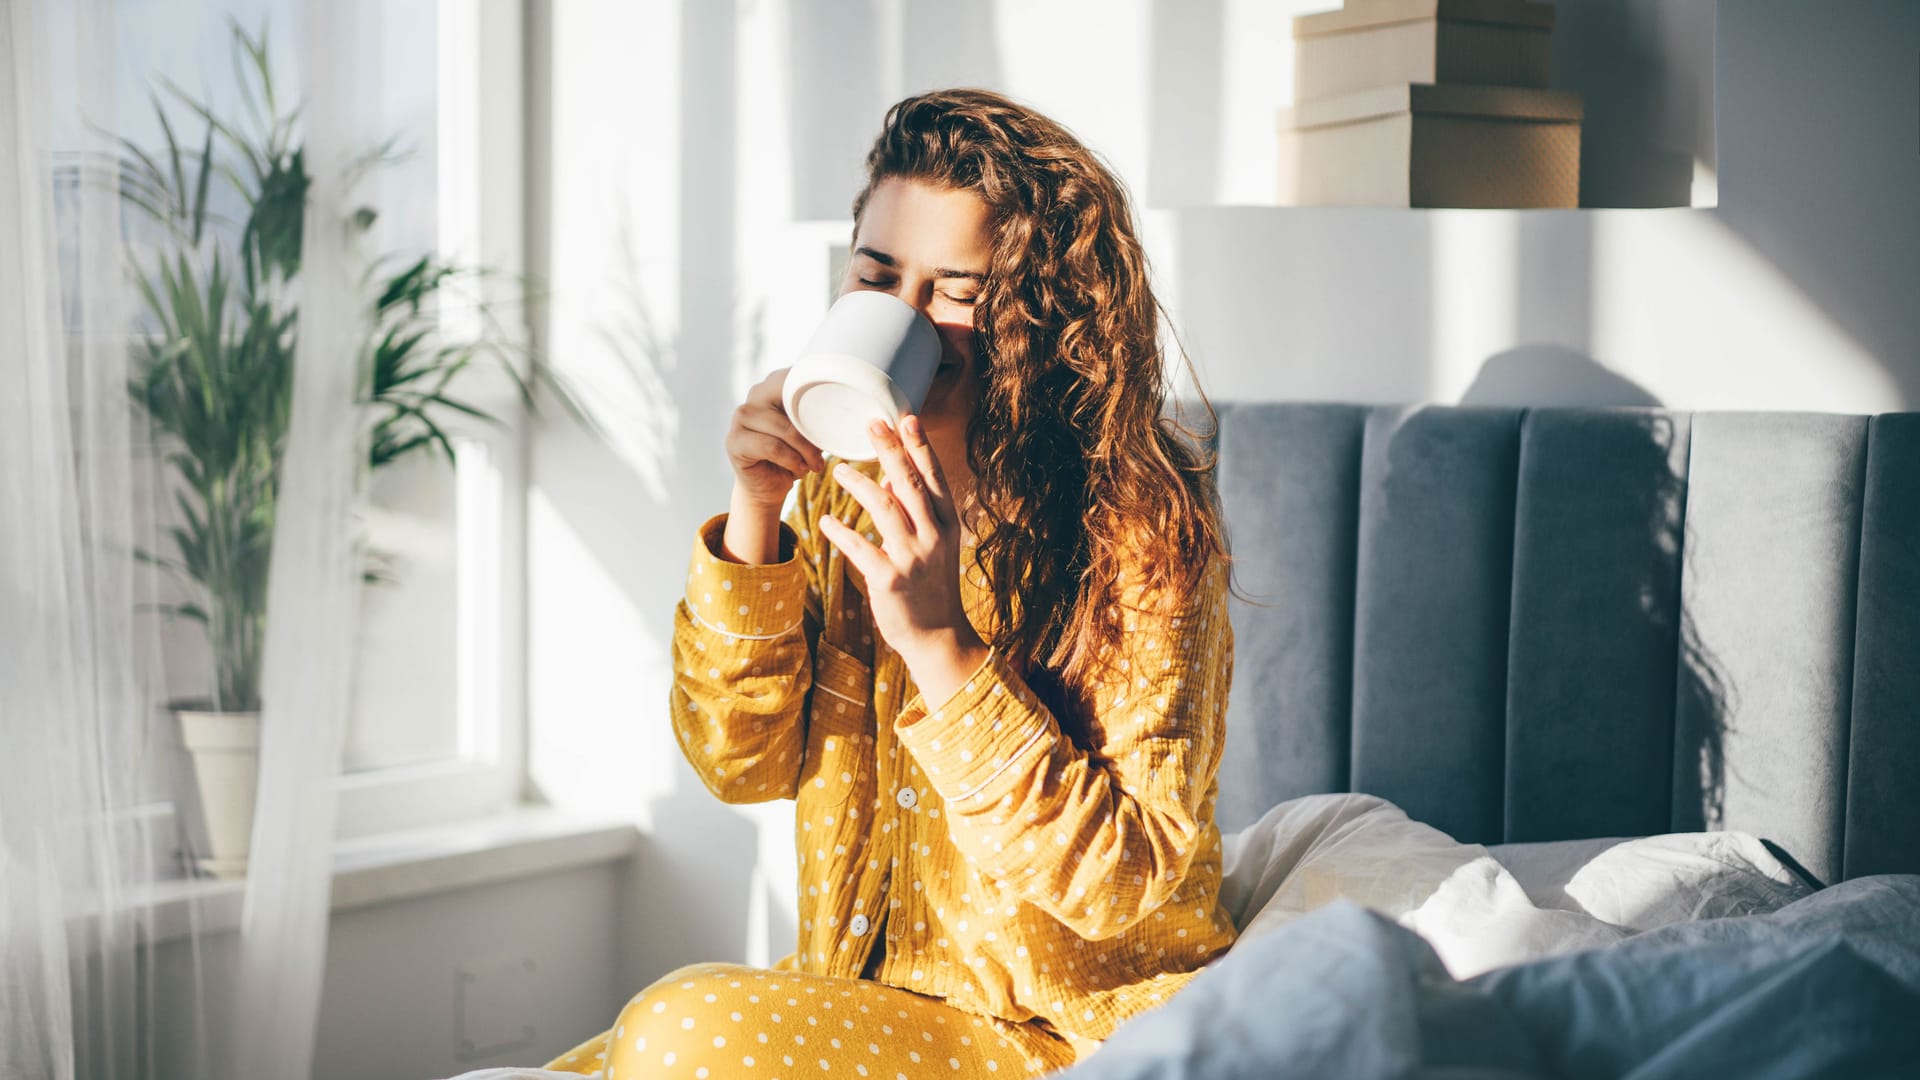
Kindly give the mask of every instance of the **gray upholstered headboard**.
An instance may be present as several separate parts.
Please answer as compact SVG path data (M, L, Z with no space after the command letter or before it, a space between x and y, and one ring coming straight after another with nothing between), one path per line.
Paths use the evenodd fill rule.
M1602 409L1217 402L1222 493L1241 587L1271 606L1231 602L1237 654L1218 816L1223 831L1241 828L1283 798L1350 789L1378 794L1459 838L1485 843L1662 833L1718 827L1751 831L1775 842L1825 882L1880 872L1920 872L1920 413L1856 415Z

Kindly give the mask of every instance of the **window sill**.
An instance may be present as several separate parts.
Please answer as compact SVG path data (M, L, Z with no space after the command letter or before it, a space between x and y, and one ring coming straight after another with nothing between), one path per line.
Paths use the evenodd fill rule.
M498 815L439 826L405 830L335 843L331 909L334 913L466 887L501 882L624 859L636 851L641 833L632 823L603 818L588 818L548 808L530 806ZM155 883L140 901L152 910L151 937L155 941L235 930L241 925L244 881L187 879Z

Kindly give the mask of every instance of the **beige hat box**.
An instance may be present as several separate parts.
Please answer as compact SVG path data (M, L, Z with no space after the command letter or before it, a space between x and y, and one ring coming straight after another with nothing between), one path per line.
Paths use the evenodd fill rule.
M1279 116L1279 202L1284 205L1504 208L1573 208L1578 206L1583 101L1579 93L1547 88L1554 8L1536 0L1349 0L1344 8L1294 19L1297 101Z
M1305 102L1281 112L1279 202L1284 205L1510 208L1574 208L1579 200L1581 97L1574 92L1503 87L1402 84Z
M1535 0L1349 0L1343 9L1296 17L1292 22L1295 42L1294 100L1301 101L1388 85L1409 83L1480 84L1538 88L1548 87L1555 8Z

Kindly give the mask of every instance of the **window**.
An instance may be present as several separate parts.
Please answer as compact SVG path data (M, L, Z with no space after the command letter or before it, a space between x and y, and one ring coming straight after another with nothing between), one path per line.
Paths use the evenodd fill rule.
M505 421L500 427L458 416L444 426L456 450L451 469L442 456L414 455L380 470L369 493L368 544L386 554L393 581L364 587L355 703L345 740L338 835L342 838L481 815L518 802L524 761L523 569L525 417L510 380L497 372L468 369L458 397ZM438 0L437 4L383 7L382 100L390 129L427 130L425 158L411 175L389 170L387 190L375 193L383 206L404 205L412 222L434 222L431 244L442 259L502 272L502 281L520 272L521 189L519 178L522 85L515 57L520 8L471 0ZM441 317L450 334L471 333L473 312L456 308ZM508 333L524 333L517 305L496 308ZM476 297L491 302L511 301L511 288L489 284ZM386 248L415 246L396 236Z
M502 811L519 801L524 769L523 537L526 423L512 383L498 372L468 369L454 395L503 421L497 426L458 416L442 423L456 449L452 467L439 454L415 453L376 472L369 493L367 540L390 581L363 586L354 704L344 733L337 836L344 839ZM380 6L362 62L377 118L368 143L396 135L396 159L367 172L357 193L381 213L365 242L368 253L426 254L499 273L483 292L508 335L525 335L511 283L522 272L520 4L465 0ZM255 33L266 22L271 61L284 94L298 97L299 19L279 0L208 0L193 20L134 13L116 19L143 32L122 34L116 125L145 148L162 137L147 92L165 74L227 116L244 107L227 55L226 16ZM155 861L178 868L175 798L193 780L189 760L169 723L144 780L144 802L128 825L146 836ZM183 619L161 628L167 699L205 695L211 655L200 627ZM137 497L167 526L175 523L170 480L161 461L143 452L135 463ZM55 176L62 258L71 263L77 158ZM163 580L157 602L178 603L194 597L183 582ZM471 311L442 315L449 333L471 333Z

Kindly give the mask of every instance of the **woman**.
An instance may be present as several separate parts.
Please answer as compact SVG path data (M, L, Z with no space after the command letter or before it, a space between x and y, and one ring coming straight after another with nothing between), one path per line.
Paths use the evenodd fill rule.
M871 431L877 462L831 464L782 414L783 369L758 385L735 412L725 445L738 477L729 509L700 528L676 625L671 717L683 751L712 792L727 802L797 799L800 947L770 970L709 963L676 970L635 996L610 1027L548 1067L624 1076L976 1076L1046 1072L1086 1056L1126 1018L1167 998L1233 942L1234 927L1218 901L1222 854L1213 812L1232 664L1224 534L1210 468L1161 416L1164 394L1156 305L1121 184L1066 129L1002 97L974 89L913 96L893 106L868 157L844 288L891 291L940 327L944 360L921 413Z

